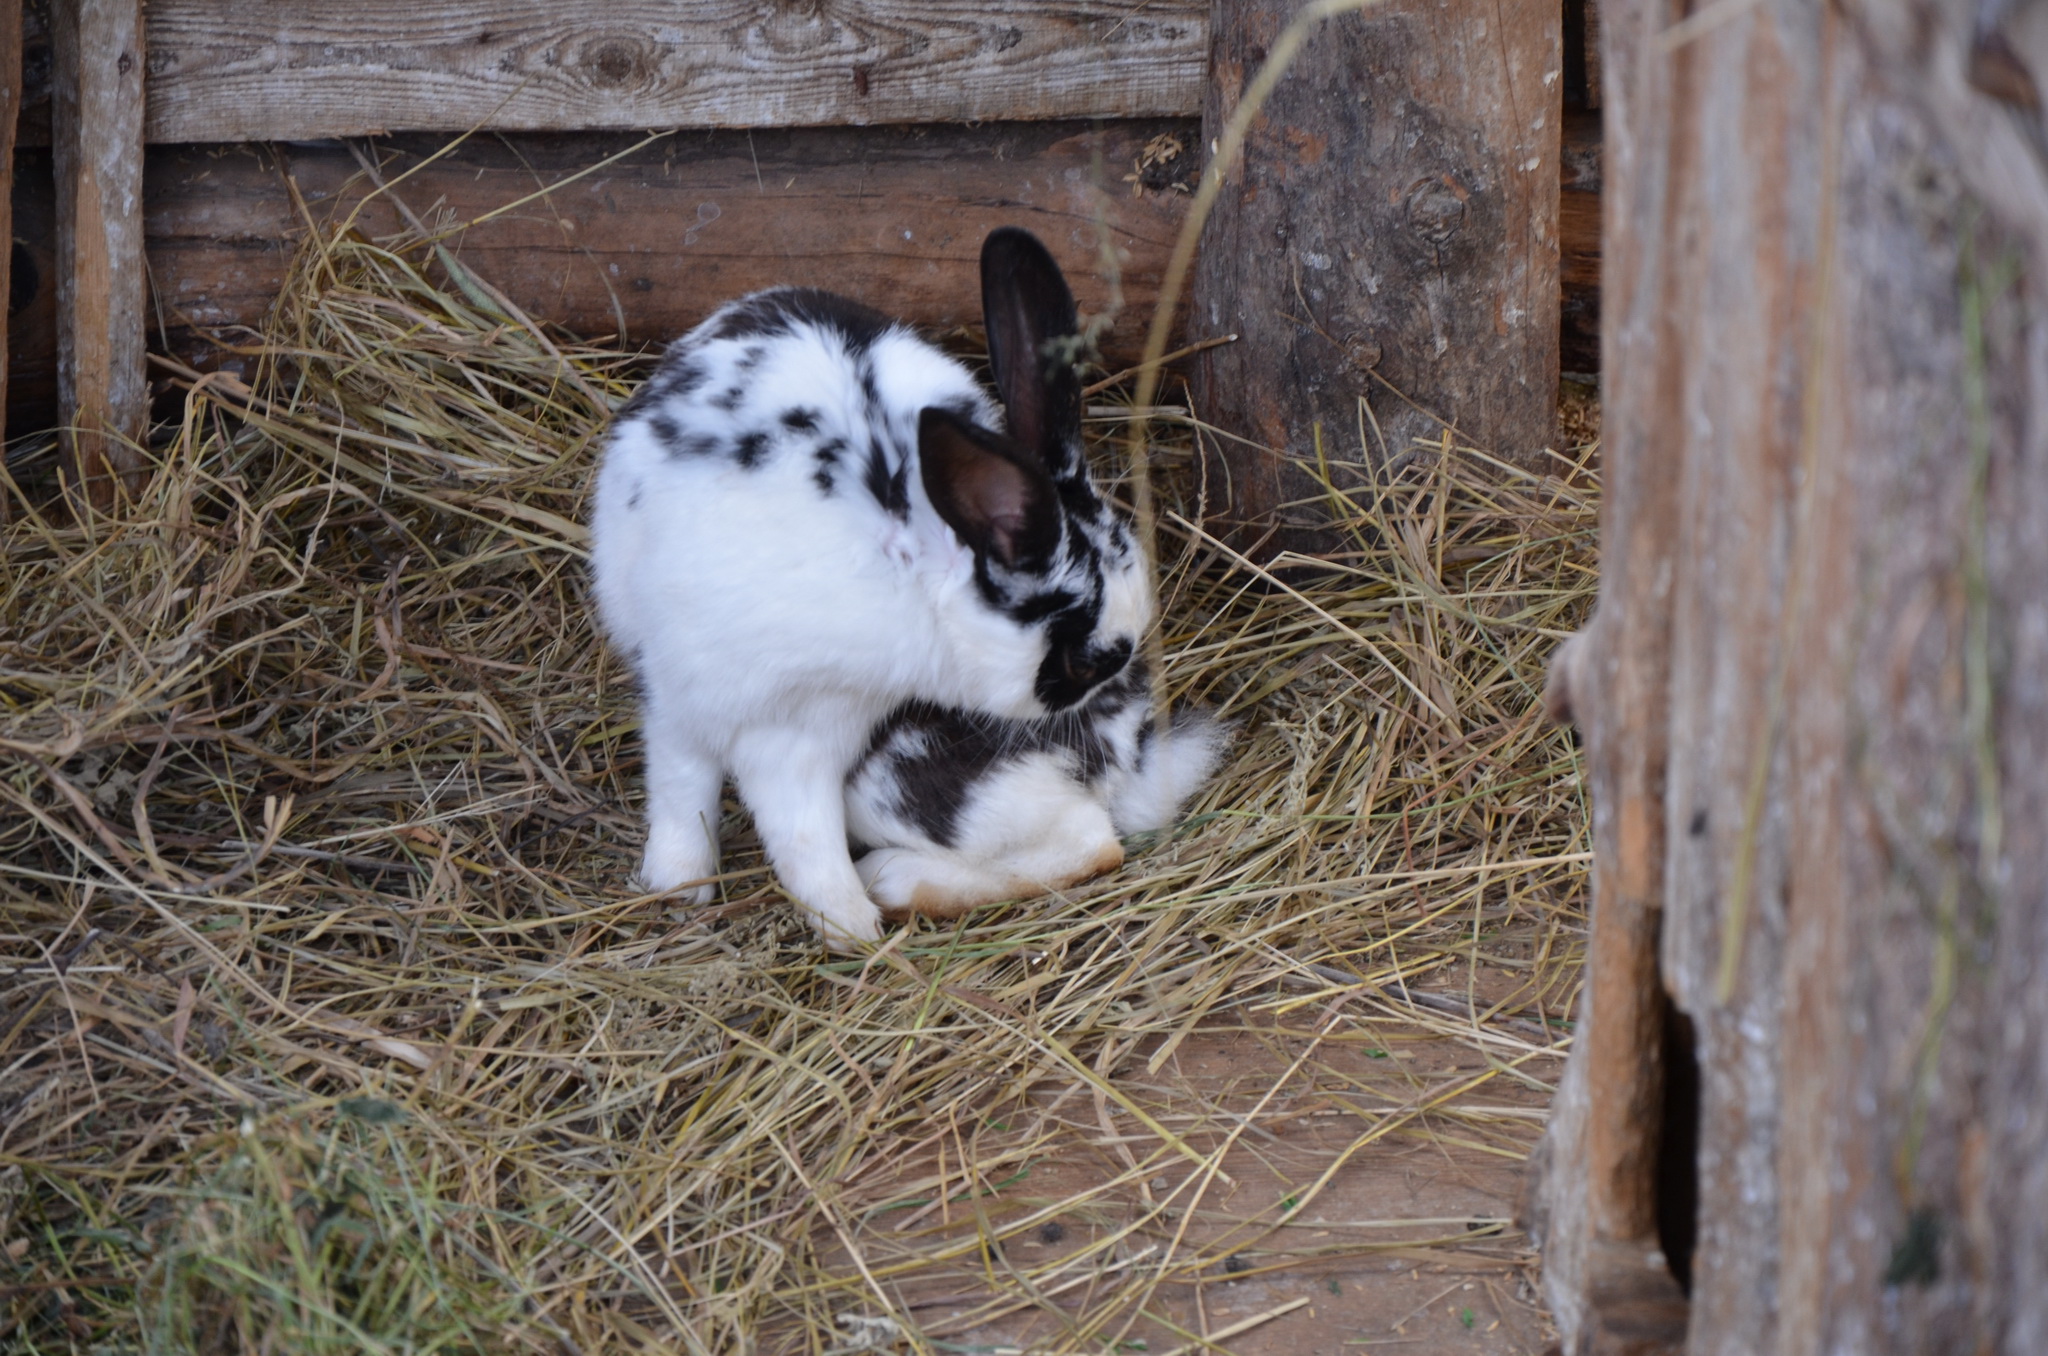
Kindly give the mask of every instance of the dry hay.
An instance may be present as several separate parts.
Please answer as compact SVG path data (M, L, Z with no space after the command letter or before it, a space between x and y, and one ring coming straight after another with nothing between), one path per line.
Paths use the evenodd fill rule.
M1541 1114L1492 1115L1471 1094L1556 1071L1551 1039L1576 987L1585 833L1571 743L1536 716L1543 659L1590 598L1595 496L1584 473L1531 478L1447 447L1412 451L1371 502L1331 498L1358 551L1343 571L1265 582L1189 526L1189 499L1163 487L1171 688L1242 722L1232 763L1185 824L1079 895L895 933L869 958L823 958L737 822L720 905L685 911L633 892L640 764L626 675L593 634L579 521L595 441L633 373L631 357L545 338L466 272L437 287L414 252L329 233L305 251L245 384L221 375L194 382L152 479L119 516L69 523L13 495L0 625L0 1333L21 1349L344 1351L964 1349L949 1337L1016 1311L1059 1313L1044 1350L1114 1350L1140 1308L1228 1257L1285 1269L1298 1252L1280 1233L1334 1177L1306 1180L1253 1220L1221 1223L1202 1193L1326 1050L1396 1018L1475 1053L1475 1071L1386 1104L1344 1103L1353 1147L1403 1135L1520 1157ZM1284 1051L1253 1093L1149 1101L1144 1088L1193 1033L1267 1030ZM1115 1125L1119 1165L1057 1200L1004 1192L1042 1156ZM1526 1258L1511 1228L1423 1222L1330 1245ZM1036 1262L1013 1242L1061 1217L1095 1221L1082 1247ZM980 1278L943 1324L903 1299L923 1278Z

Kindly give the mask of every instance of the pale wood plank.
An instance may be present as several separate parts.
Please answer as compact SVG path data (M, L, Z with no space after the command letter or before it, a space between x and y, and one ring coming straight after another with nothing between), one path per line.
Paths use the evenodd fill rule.
M52 5L53 123L57 194L58 391L60 419L70 433L69 472L101 506L113 500L113 476L133 472L140 462L122 439L140 437L148 409L144 338L146 291L142 219L144 54L141 0L58 0Z
M153 0L148 9L152 69L147 136L157 142L305 139L407 130L790 126L1192 115L1200 110L1208 44L1206 0L981 0L973 4L910 0L839 0L826 6L760 5L729 0L621 0L600 6L562 4L561 0L366 0L348 5L281 5L272 0Z

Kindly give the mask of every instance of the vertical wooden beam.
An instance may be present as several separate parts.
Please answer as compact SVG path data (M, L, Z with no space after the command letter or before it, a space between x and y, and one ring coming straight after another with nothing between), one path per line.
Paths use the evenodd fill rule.
M116 478L137 473L142 462L131 444L143 434L147 411L145 339L146 275L142 228L144 36L141 0L54 0L51 7L53 148L58 191L58 360L60 417L69 431L68 473L98 507L108 507L115 498Z
M1224 532L1263 549L1344 550L1326 529L1328 493L1304 467L1327 463L1339 490L1370 484L1372 464L1406 455L1414 438L1437 439L1450 422L1458 442L1519 459L1538 452L1553 435L1559 365L1559 160L1562 101L1562 11L1559 0L1394 0L1330 20L1296 59L1252 126L1241 162L1207 222L1189 313L1193 337L1237 332L1240 342L1206 352L1194 368L1197 407L1206 418L1256 446L1227 443L1212 503ZM1216 138L1299 0L1217 0L1212 11L1213 76L1204 112L1205 138Z
M0 260L0 423L7 407L8 345L13 227L12 202L15 140L23 86L22 4L17 0L8 0L0 5L0 248L8 257ZM10 496L0 488L0 523L7 522L11 509Z

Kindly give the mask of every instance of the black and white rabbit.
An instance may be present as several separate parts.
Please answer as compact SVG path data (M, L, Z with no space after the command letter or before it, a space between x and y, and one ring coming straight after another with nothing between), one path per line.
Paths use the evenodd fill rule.
M1079 446L1080 387L1071 365L1076 310L1057 264L1028 232L996 230L982 249L983 300L993 366L1007 421L964 366L874 310L825 292L782 287L729 303L670 348L648 383L618 412L598 475L591 518L596 596L610 636L632 659L641 683L650 829L640 877L645 888L670 891L717 873L719 794L730 773L782 883L836 948L878 937L883 907L945 912L1083 878L1122 860L1116 833L1163 826L1212 766L1221 740L1207 721L1187 718L1162 740L1152 734L1150 688L1136 649L1156 610L1151 583L1130 531L1094 490ZM848 833L871 850L855 868Z

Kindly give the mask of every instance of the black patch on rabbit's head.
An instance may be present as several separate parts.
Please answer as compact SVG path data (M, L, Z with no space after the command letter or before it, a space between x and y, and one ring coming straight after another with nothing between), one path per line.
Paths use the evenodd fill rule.
M1082 451L1078 319L1070 288L1048 250L1028 232L1006 227L990 234L982 251L982 290L991 369L1006 412L1006 436L975 429L978 445L998 449L1043 503L1025 549L977 551L976 582L986 603L1021 625L1042 627L1047 646L1034 680L1034 694L1048 712L1076 708L1129 669L1151 598L1130 533L1094 490ZM927 409L924 428L940 427Z

